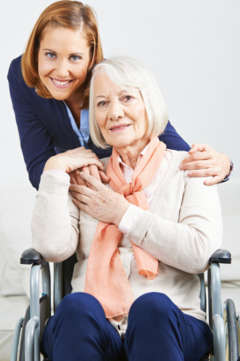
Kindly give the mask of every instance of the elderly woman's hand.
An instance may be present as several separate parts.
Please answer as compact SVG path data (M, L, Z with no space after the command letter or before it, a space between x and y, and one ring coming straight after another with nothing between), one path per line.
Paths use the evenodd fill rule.
M194 144L190 150L188 156L181 162L180 169L188 171L188 177L212 177L205 180L204 183L206 185L212 185L216 184L220 182L229 174L230 170L230 165L231 163L229 159L225 154L216 152L214 149L207 145L203 144Z
M72 184L85 185L85 183L81 175L82 172L89 175L89 174L93 176L100 181L104 182L102 183L107 183L109 182L109 178L104 171L100 169L95 165L87 165L89 166L82 167L81 170L78 169L70 173L71 182Z
M72 196L74 204L79 208L98 220L107 223L112 223L118 225L129 206L128 201L120 194L114 191L110 188L103 184L97 179L95 177L85 173L81 171L81 176L84 181L87 185L74 185L76 184L70 186L70 192Z

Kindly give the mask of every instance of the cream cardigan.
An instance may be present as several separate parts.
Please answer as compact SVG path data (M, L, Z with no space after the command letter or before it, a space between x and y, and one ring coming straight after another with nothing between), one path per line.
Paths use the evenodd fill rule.
M133 290L135 298L147 292L161 292L167 295L182 311L204 321L206 315L200 309L200 301L199 296L200 286L198 274L206 269L209 257L221 244L222 233L221 212L216 186L203 186L203 178L189 178L184 171L179 171L179 165L187 152L167 150L165 159L167 165L161 175L148 211L143 210L135 206L131 205L123 217L119 227L124 233L124 241L120 248L121 258ZM32 225L33 245L47 260L57 262L63 261L76 252L79 262L75 265L72 283L73 292L80 292L84 290L85 273L90 249L98 221L80 210L74 205L68 192L69 182L69 176L61 171L47 171L42 174L40 185L33 214ZM132 240L159 260L159 275L153 280L148 280L138 274L135 262L131 250L130 243L126 243L126 239Z

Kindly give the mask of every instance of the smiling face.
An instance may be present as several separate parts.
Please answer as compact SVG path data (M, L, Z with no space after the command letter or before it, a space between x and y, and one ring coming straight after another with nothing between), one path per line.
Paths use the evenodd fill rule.
M73 30L62 27L55 27L49 26L44 30L40 44L38 58L38 72L41 80L52 96L54 98L58 100L69 100L84 82L86 78L90 61L90 49L84 33L84 29Z
M104 139L105 139L106 143L117 148L120 148L129 146L142 149L149 140L145 137L147 126L147 117L144 103L141 95L138 89L131 87L122 87L113 82L104 71L100 71L95 75L94 82L94 102L95 118Z

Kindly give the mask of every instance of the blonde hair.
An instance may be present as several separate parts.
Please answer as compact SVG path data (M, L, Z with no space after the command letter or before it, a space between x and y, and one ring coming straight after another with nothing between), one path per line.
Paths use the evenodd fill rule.
M22 63L21 63L23 78L28 86L36 89L37 93L41 96L47 98L52 98L52 97L47 88L42 83L39 77L38 70L38 54L40 43L43 33L47 26L62 27L75 30L82 26L85 32L86 38L90 47L91 63L87 77L82 87L83 90L84 104L88 104L89 88L89 84L91 76L91 67L103 60L103 54L96 18L91 7L85 5L80 1L62 0L53 3L44 10L39 17L33 29L27 44L26 49L22 57Z
M168 116L167 107L165 101L155 78L152 73L136 60L128 57L113 57L102 62L95 66L90 84L89 109L89 125L91 138L95 145L101 148L106 148L108 147L102 135L95 116L94 91L94 78L99 71L104 71L111 79L115 83L120 86L126 87L133 87L138 89L143 99L147 115L147 121L148 123L146 136L160 135L164 130L168 121Z

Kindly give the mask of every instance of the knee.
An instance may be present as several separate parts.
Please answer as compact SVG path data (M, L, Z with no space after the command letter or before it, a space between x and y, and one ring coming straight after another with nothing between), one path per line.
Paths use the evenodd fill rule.
M129 314L129 318L140 319L158 319L162 321L165 319L168 319L169 315L174 310L174 305L167 295L162 293L154 292L150 292L152 293L147 293L137 298L131 306Z
M80 316L81 317L96 313L97 312L103 313L104 312L102 307L98 300L93 296L89 294L82 292L76 292L78 293L73 293L66 296L63 299L59 305L56 311L56 314L61 314L72 318Z

